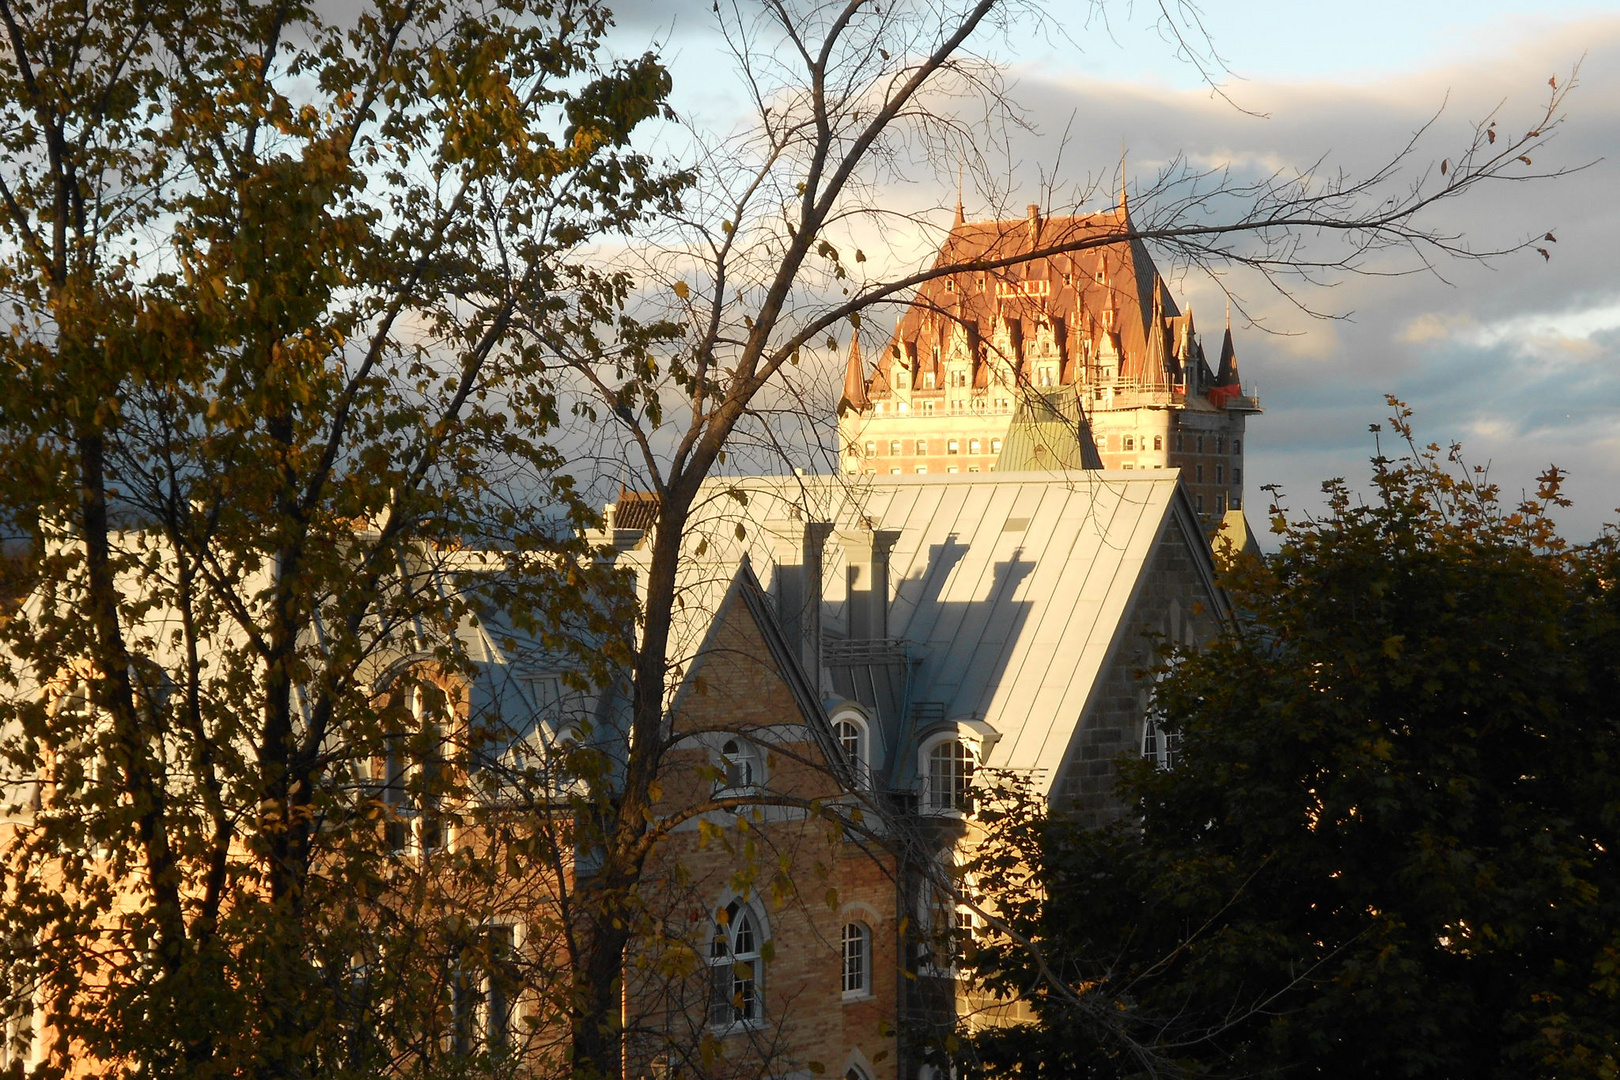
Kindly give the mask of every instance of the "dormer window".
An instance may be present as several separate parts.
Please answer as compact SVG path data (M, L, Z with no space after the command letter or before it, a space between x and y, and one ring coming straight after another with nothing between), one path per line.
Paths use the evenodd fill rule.
M845 762L851 770L857 785L863 787L869 785L871 766L871 752L869 731L864 721L857 716L844 716L834 723L834 734Z
M929 813L966 812L970 807L970 787L975 768L974 754L960 738L952 736L941 739L927 748L924 753L924 806Z

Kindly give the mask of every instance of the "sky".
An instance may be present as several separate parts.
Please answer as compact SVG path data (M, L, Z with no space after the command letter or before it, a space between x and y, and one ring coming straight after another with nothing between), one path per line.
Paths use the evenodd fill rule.
M1406 276L1349 276L1290 298L1241 273L1221 278L1159 260L1176 295L1196 308L1201 329L1218 332L1224 285L1240 300L1234 330L1244 380L1257 388L1265 412L1249 421L1246 480L1251 511L1261 504L1260 485L1278 484L1296 514L1318 510L1325 478L1365 479L1373 446L1369 425L1386 419L1386 393L1410 404L1419 439L1462 448L1515 501L1550 463L1566 471L1573 506L1557 513L1566 537L1584 541L1620 516L1620 111L1620 11L1586 5L1362 0L1354 4L1310 5L1273 0L1209 3L1196 14L1224 68L1217 96L1165 38L1157 6L1045 2L1046 22L980 46L1002 65L1034 131L1014 137L999 163L1011 206L1039 200L1043 176L1075 181L1112 175L1123 155L1128 183L1146 185L1175 154L1247 175L1321 158L1355 169L1377 165L1438 114L1422 148L1433 160L1466 141L1476 122L1494 109L1502 130L1524 130L1540 114L1553 76L1564 87L1580 65L1559 133L1537 157L1536 168L1579 169L1566 177L1475 192L1437 220L1479 246L1494 247L1553 232L1549 260L1527 250L1484 264L1452 262ZM703 2L646 0L618 7L624 41L647 35L663 43L675 78L675 104L690 123L720 128L740 122L741 105ZM1308 317L1299 304L1332 318Z

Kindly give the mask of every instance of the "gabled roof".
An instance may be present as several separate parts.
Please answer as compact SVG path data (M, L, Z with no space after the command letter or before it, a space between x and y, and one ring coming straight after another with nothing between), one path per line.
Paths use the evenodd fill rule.
M733 580L723 569L748 559L764 590L774 594L778 560L792 561L808 523L827 523L830 532L823 548L821 631L833 640L847 633L850 622L845 546L878 534L888 546L888 639L898 639L913 659L911 711L923 704L946 721L986 723L998 735L986 765L1031 772L1040 791L1052 781L1145 579L1154 548L1169 529L1182 530L1195 557L1203 559L1210 603L1220 609L1197 520L1177 484L1176 470L1152 473L1110 471L871 478L769 477L710 481L711 495L690 525L682 571L683 601L674 639L694 648Z

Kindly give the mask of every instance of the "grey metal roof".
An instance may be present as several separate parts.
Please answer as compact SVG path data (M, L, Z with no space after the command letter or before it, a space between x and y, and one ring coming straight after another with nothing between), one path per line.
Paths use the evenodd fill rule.
M943 720L986 722L998 737L985 760L986 765L1032 771L1049 784L1078 724L1158 539L1168 527L1197 532L1192 512L1175 513L1178 472L1092 471L901 477L771 477L713 480L689 527L671 657L696 649L732 578L722 569L747 555L763 587L771 591L778 558L806 522L830 522L836 530L892 532L887 637L902 640L916 663L911 702L935 702ZM835 640L848 632L846 565L841 544L829 540L824 551L822 632ZM1202 538L1190 534L1193 550L1200 550Z

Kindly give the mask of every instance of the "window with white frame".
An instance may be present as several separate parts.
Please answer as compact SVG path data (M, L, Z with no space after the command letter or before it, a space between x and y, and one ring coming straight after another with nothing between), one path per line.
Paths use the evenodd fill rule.
M473 940L464 940L454 958L450 980L451 991L452 1049L457 1055L466 1056L486 1051L495 1057L506 1053L511 1047L520 977L518 966L518 951L521 945L520 927L513 923L499 922L485 925Z
M862 922L852 922L844 925L842 932L842 990L844 998L866 997L871 995L871 930Z
M711 988L709 1019L711 1024L724 1027L759 1020L763 1015L762 993L764 984L763 937L762 925L751 907L739 899L717 912L710 948Z
M734 791L744 791L753 790L763 783L764 775L763 763L758 748L747 740L739 737L726 738L721 747L721 769L724 777L723 788Z
M1148 693L1143 729L1142 754L1143 758L1152 762L1160 769L1170 769L1175 767L1180 752L1181 734L1177 731L1167 730L1164 723L1164 713L1159 696L1159 685L1169 672L1161 670L1155 677ZM1173 656L1168 660L1172 671L1179 657Z
M1142 756L1162 769L1173 769L1178 757L1181 737L1180 733L1167 730L1163 727L1160 716L1153 712L1149 712L1145 719L1142 749Z
M973 754L961 739L952 737L937 741L925 751L925 805L927 810L938 813L963 812L970 808L970 788L975 766Z
M395 853L426 854L445 846L445 827L439 804L444 780L444 730L438 719L440 711L434 697L443 697L436 691L415 684L407 690L409 723L385 736L381 754L371 761L372 796L384 805L386 844Z
M834 731L845 761L849 765L858 786L864 787L868 784L870 773L870 744L869 731L863 720L846 715L835 722Z

